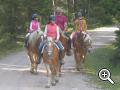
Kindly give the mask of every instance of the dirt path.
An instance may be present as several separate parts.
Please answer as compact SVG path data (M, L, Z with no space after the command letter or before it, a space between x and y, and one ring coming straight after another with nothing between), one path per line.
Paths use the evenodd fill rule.
M29 63L30 63L28 59L25 51L20 51L22 52L15 53L8 56L0 60L0 90L47 90L47 89L43 87L45 86L47 82L47 78L45 72L44 65L42 64L38 66L39 71L38 75L34 75L30 74L29 70L30 66ZM62 69L62 76L60 79L59 85L58 83L57 86L53 87L52 87L48 90L101 90L97 88L95 88L97 87L87 82L90 81L89 76L82 72L76 72L74 69L74 64L75 64L73 56L70 57L65 57L65 64ZM99 31L91 31L90 33L93 40L93 49L107 45L111 43L114 39L115 38L114 34L114 30L112 30L112 28L100 28ZM108 31L106 31L106 29L110 30Z

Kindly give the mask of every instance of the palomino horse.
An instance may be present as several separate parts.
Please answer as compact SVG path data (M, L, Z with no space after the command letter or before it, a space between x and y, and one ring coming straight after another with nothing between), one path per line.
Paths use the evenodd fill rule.
M35 31L31 33L29 37L28 44L28 48L27 49L28 55L30 59L31 63L31 67L30 72L36 74L37 72L38 61L38 57L39 53L38 55L38 49L39 43L40 43L42 39L41 38L42 32L40 31Z
M74 55L76 63L76 69L79 71L82 64L84 63L85 57L87 53L87 48L84 41L85 37L84 38L84 33L82 32L75 32L75 35L73 39L74 39L73 42L74 51Z
M44 47L43 54L43 62L45 65L47 72L48 80L48 84L47 82L46 88L50 88L51 84L53 86L55 86L58 81L59 71L59 52L57 46L54 41L54 40L51 39L53 38L48 37L46 41L45 40L46 43Z

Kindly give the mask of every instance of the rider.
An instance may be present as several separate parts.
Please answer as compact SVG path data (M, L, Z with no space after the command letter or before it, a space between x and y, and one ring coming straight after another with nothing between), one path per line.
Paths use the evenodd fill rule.
M28 40L31 33L38 30L38 31L42 30L40 28L40 23L38 21L38 14L33 14L32 17L32 21L30 23L29 29L26 31L28 32L26 36L25 37L25 47L28 48Z
M86 32L87 28L87 26L85 18L83 17L81 12L79 12L75 14L75 21L74 19L75 29L77 31L81 31Z
M63 10L59 8L57 8L56 11L56 23L60 28L61 32L64 32L64 35L68 38L68 42L67 46L68 44L69 53L72 53L70 52L71 46L71 39L70 39L68 34L65 32L67 29L67 22L68 24L67 18L64 14L63 16Z
M61 42L60 41L59 42L60 34L59 30L60 32L59 28L55 23L55 16L54 15L50 15L49 17L49 21L45 28L44 35L45 39L47 37L51 37L56 41L54 42L58 45L59 49L59 56L60 64L63 64L62 57L62 52L64 49L64 47L63 47ZM45 41L43 41L40 43L39 50L39 55L40 53L39 57L39 61L41 61L41 56L43 48L45 44Z
M55 19L56 24L60 27L61 31L64 31L66 29L67 25L67 18L64 14L63 16L63 12L62 9L58 8L56 10L56 21Z
M86 35L85 42L88 42L90 44L90 47L91 47L91 39L90 36L87 33L86 31L87 30L87 24L86 24L86 21L85 18L83 17L81 12L75 13L74 25L75 24L75 32L74 32L71 34L71 38L73 42L76 35L76 32L79 32L80 31L80 32L83 32ZM88 52L90 52L89 48L88 48ZM89 47L89 46L88 46Z
M83 20L82 13L80 12L78 12L76 13L75 14L74 22L75 26L75 32L72 33L70 37L71 37L71 38L73 42L76 35L76 32L82 31L80 32L86 32L87 27L86 22L87 21Z

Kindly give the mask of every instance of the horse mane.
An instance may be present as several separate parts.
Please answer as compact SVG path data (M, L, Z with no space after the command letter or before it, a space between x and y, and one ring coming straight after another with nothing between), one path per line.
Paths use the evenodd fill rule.
M81 45L79 46L83 46L84 42L83 32L82 34L82 32L78 32L77 35L77 42Z
M33 31L35 32L32 32L29 38L29 43L33 45L36 44L36 39L37 41L40 37L40 35L38 31Z

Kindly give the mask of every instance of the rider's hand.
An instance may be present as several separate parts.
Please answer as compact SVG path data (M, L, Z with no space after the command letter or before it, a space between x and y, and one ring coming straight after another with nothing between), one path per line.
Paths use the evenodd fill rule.
M55 42L58 42L60 40L55 40Z

